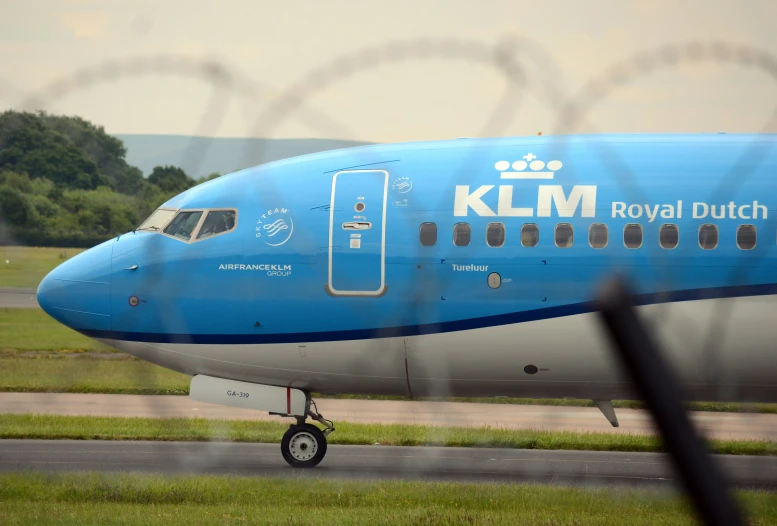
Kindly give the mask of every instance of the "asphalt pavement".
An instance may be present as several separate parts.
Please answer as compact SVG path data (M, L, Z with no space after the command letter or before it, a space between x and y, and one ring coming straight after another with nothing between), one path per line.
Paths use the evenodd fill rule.
M546 483L577 486L643 486L678 488L676 474L665 455L652 453L516 450L509 449L367 446L329 446L327 455L317 468L305 470L291 468L282 460L279 444L182 442L0 440L0 472L27 471L52 472L72 471L133 472L164 474L206 474L336 479L384 480L388 479L503 483L516 482ZM773 490L777 485L777 457L715 456L716 460L733 485L744 488Z
M36 296L36 289L18 288L4 288L0 287L0 308L37 308L39 307Z

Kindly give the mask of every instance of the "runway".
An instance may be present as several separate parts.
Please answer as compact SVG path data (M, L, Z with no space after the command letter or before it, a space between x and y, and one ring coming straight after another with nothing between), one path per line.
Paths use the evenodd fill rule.
M16 288L4 288L0 287L0 308L39 308L36 295L36 289Z
M475 448L394 447L384 446L329 446L327 456L317 468L310 470L292 469L281 459L279 444L176 442L0 440L0 472L27 471L57 472L62 471L135 472L166 474L218 474L222 475L307 477L333 479L390 479L477 482L526 482L594 486L657 486L676 487L676 476L665 455L650 453L622 453L567 451L545 451ZM716 459L733 484L743 488L774 489L777 482L777 457L720 456Z
M328 418L336 422L419 424L423 425L476 427L489 426L510 429L534 429L599 432L622 434L655 434L651 416L647 411L632 409L616 409L621 427L613 428L597 408L445 402L347 400L322 398L317 400L319 410ZM252 420L286 421L259 411L232 408L195 401L185 396L165 396L53 393L0 393L0 413L34 413L134 417L195 417ZM758 439L777 440L777 415L710 412L691 412L692 420L706 437L724 439Z

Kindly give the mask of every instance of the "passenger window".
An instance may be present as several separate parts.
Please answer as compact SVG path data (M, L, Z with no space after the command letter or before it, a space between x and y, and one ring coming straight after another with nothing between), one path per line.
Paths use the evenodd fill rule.
M169 225L164 229L164 233L174 237L188 241L191 237L192 233L196 227L202 215L202 211L183 211L178 213Z
M677 247L679 242L679 231L677 225L671 224L663 224L659 230L659 245L665 249L673 249Z
M521 242L522 246L527 247L533 247L537 246L539 239L539 230L537 224L523 224L521 230Z
M571 224L567 223L558 223L555 228L555 243L557 247L562 248L570 248L573 244L573 228Z
M503 246L505 241L505 228L504 224L500 223L489 223L487 227L486 238L488 246L497 248Z
M642 226L638 224L627 224L624 228L623 237L624 245L630 249L637 249L641 247L643 240L643 233Z
M608 229L606 225L601 223L594 223L589 228L589 243L592 248L596 248L598 249L606 247L608 243Z
M756 227L753 225L740 225L737 229L736 235L737 247L743 250L752 250L756 246L757 236Z
M716 248L718 244L718 230L716 225L710 224L705 224L700 226L699 231L699 245L702 249L709 250Z
M437 227L435 223L430 222L426 222L421 224L419 232L419 238L421 246L435 246L437 239Z
M217 210L215 211L209 211L197 236L197 239L203 239L230 231L235 227L236 211L232 210Z
M453 239L454 245L459 246L468 246L470 242L471 234L471 229L469 223L458 223L454 225L454 234Z

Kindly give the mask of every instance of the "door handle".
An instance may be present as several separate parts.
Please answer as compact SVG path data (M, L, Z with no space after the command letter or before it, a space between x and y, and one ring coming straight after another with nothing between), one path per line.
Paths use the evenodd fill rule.
M372 226L370 222L361 222L356 221L352 222L346 222L341 225L344 230L362 230L371 229Z

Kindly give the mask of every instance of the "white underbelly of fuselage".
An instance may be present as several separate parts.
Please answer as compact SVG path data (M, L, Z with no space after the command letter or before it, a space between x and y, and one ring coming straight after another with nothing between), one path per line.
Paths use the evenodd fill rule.
M345 341L234 345L173 344L114 341L105 342L136 357L188 374L200 374L271 385L290 386L314 392L430 396L476 396L569 397L593 399L614 399L633 398L596 313L592 313L486 328L418 336ZM777 296L748 297L691 301L639 307L640 314L652 328L690 399L777 402L777 364L772 351L777 341ZM527 374L526 366L536 367L536 374Z

